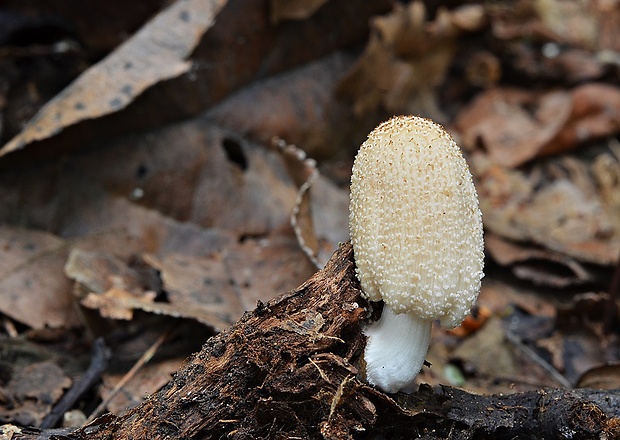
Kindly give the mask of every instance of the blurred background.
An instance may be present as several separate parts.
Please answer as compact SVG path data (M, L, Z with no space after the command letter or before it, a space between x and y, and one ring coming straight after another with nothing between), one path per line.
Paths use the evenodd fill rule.
M620 280L620 3L609 0L426 1L304 0L150 0L142 2L54 0L0 0L0 422L36 426L79 425L98 408L119 414L165 384L189 354L256 305L301 284L327 261L339 243L348 240L348 183L354 155L372 127L395 114L420 114L443 124L463 150L477 185L485 227L486 273L477 307L461 327L447 332L436 325L428 359L433 364L419 376L419 382L451 384L482 393L506 393L548 387L620 388L619 316ZM55 404L92 364L98 349L110 362L58 420L47 418ZM106 348L92 343L103 336Z

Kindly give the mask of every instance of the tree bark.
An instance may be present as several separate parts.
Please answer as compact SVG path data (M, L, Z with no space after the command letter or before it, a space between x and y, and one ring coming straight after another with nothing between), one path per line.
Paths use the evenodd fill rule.
M352 248L348 243L340 246L327 265L301 286L268 302L245 314L234 326L207 341L200 352L194 355L162 390L122 416L104 415L85 427L73 432L50 437L61 439L192 439L323 438L332 439L365 438L485 439L490 438L588 438L607 439L620 438L620 391L574 390L554 389L508 395L480 396L450 386L436 390L424 385L414 394L389 396L367 385L360 376L360 363L365 341L361 329L368 314L355 274Z

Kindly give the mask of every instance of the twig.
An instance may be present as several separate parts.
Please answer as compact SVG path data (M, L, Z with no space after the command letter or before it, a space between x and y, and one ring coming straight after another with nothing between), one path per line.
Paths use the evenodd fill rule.
M85 424L92 422L96 417L102 413L109 403L115 396L135 375L145 364L149 362L156 353L160 346L166 341L173 329L172 327L166 331L148 348L134 365L116 385L107 398L103 400L100 404L89 416Z
M554 380L562 386L568 389L572 389L574 387L569 380L550 364L529 347L522 343L522 341L515 335L509 331L506 331L506 336L509 341L549 373Z
M97 382L108 366L109 354L103 338L97 338L94 342L92 348L92 357L89 367L79 381L75 382L71 388L63 396L41 423L39 427L43 429L51 428L56 426L67 410L71 408L77 400Z

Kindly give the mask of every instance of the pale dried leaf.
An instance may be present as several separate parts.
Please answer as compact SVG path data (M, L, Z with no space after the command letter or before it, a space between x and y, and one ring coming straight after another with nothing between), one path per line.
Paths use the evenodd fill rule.
M19 135L14 138L0 150L0 156L22 148L31 143L57 134L67 127L89 119L98 118L123 109L153 84L179 76L188 71L192 65L187 59L200 40L203 33L214 23L215 17L227 1L221 0L186 0L172 5L159 14L112 54L93 66L76 80L66 89L42 108L36 116Z
M0 312L32 328L59 327L74 327L78 325L78 319L73 306L71 282L63 275L63 267L68 252L64 240L47 233L4 226L0 228L0 298Z
M92 309L98 309L102 317L121 320L131 320L135 309L150 311L158 310L157 305L154 301L156 294L155 292L145 292L141 295L137 295L115 288L113 288L101 294L93 293L89 293L86 297L81 300L81 304L85 307Z
M227 268L221 255L215 255L208 257L202 257L188 256L176 253L170 253L162 257L157 257L148 254L144 256L145 261L160 272L163 289L166 293L166 306L174 309L177 316L196 319L211 326L218 331L223 330L240 318L245 309L229 277ZM161 314L168 314L165 310Z

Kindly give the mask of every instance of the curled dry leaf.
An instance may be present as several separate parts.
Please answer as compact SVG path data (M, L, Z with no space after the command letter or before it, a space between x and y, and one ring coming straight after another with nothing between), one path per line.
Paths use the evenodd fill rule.
M461 133L464 148L471 149L479 147L485 149L494 161L504 166L517 167L537 157L569 151L589 141L618 133L620 129L620 88L605 84L587 84L568 91L554 91L541 94L519 89L493 89L479 95L474 102L460 113L455 123L457 130Z
M591 276L585 268L574 259L558 253L505 240L492 232L488 232L485 236L485 248L494 260L503 266L508 266L518 278L529 280L537 284L559 288L582 284L591 280Z
M317 269L321 269L337 247L338 243L346 241L349 237L348 224L348 194L320 174L314 160L306 158L305 152L292 145L288 145L283 141L278 141L277 145L286 161L289 172L299 188L291 217L291 224L298 242L302 250Z
M480 30L485 25L485 15L481 5L473 5L463 6L451 11L441 8L433 21L427 21L424 3L420 1L415 1L406 6L396 2L392 13L374 19L368 44L362 56L343 79L338 89L339 95L352 102L356 114L360 115L379 108L384 108L393 113L422 113L444 121L436 103L435 88L443 81L456 49L459 37L465 32Z
M478 154L470 156L473 172L477 178L480 203L486 228L502 237L522 242L530 241L580 261L607 265L615 263L620 247L620 230L615 228L612 217L615 207L608 205L594 179L591 165L582 161L560 159L548 162L546 171L543 165L532 168L529 172L515 170L494 164L488 157Z

